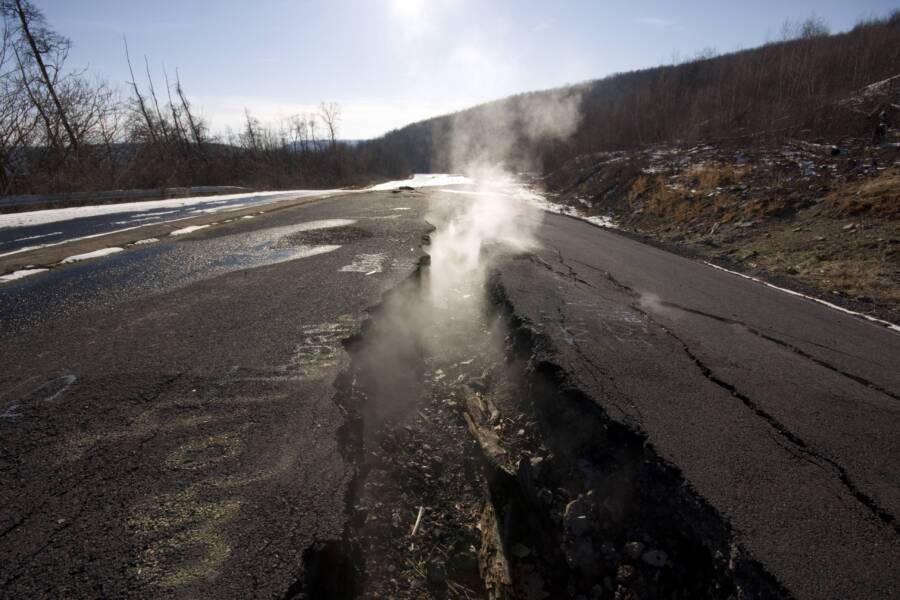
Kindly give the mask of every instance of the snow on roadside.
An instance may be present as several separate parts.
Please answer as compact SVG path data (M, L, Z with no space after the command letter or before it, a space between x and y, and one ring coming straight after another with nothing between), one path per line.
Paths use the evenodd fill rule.
M346 226L352 225L357 222L356 219L326 219L306 222L298 224L296 227L292 227L292 231L306 231L327 228Z
M496 195L517 198L545 211L577 218L601 227L617 229L619 227L612 218L607 216L588 216L578 209L573 207L552 202L536 192L527 189L521 186L508 185L497 186L496 191L481 191L446 189L437 190L443 193L447 193L482 196Z
M240 208L244 208L249 205L246 203L237 203L223 206L216 206L209 208L202 209L196 212L207 213L215 213L219 212L236 210Z
M218 203L241 199L253 200L259 198L270 198L272 202L280 197L326 195L346 191L338 189L329 190L307 190L271 191L212 196L203 196L184 198L74 207L13 213L0 215L0 228L24 227L94 216L122 213L144 212L169 208L183 208L192 205ZM169 213L156 212L156 216Z
M617 229L619 227L612 218L608 216L582 216L574 215L581 219L601 227Z
M203 229L207 228L211 225L207 224L202 225L195 225L186 227L173 231L168 235L173 236L178 236L187 234Z
M30 269L23 269L2 275L0 275L0 283L4 283L20 279L39 273L49 271L45 268L34 268Z
M399 187L404 186L415 188L437 186L451 185L474 184L473 180L463 175L445 174L415 174L410 179L385 182L368 188L371 191L378 191L393 190Z
M123 251L124 249L120 247L111 247L109 248L105 248L98 250L68 257L59 262L61 264L65 264L83 261L101 257L117 253Z
M305 231L317 229L337 227L350 225L355 223L356 219L328 219L326 220L319 220L302 223L295 227L293 231ZM169 236L178 236L188 234L208 227L219 223L211 223L213 224L195 225L186 227L171 232Z

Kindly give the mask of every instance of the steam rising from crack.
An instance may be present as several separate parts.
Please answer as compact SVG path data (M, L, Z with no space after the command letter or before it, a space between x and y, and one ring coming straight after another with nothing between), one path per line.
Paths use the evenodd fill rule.
M540 226L542 214L527 198L531 193L518 183L506 165L535 166L535 158L521 156L521 148L537 147L543 142L563 141L573 134L581 120L579 94L553 92L523 95L509 102L496 102L454 115L449 153L453 172L462 172L476 182L476 191L466 199L432 196L430 221L439 226L430 250L432 260L430 281L431 301L447 307L455 291L482 287L491 258L499 252L524 252L536 247L535 231Z
M515 164L519 170L534 170L539 164L536 156L525 154L525 148L534 148L566 140L575 132L581 120L580 106L582 97L579 93L557 91L526 94L506 101L490 103L453 115L451 142L447 151L450 164L454 172L462 172L475 177L485 171L507 171L506 164Z
M520 155L521 148L537 146L531 142L542 140L561 142L573 133L580 120L579 96L555 94L524 95L511 105L494 103L455 116L449 154L454 172L462 172L476 183L466 194L431 193L428 221L436 226L429 245L430 263L418 283L393 292L380 311L362 349L356 355L368 397L362 421L367 432L377 429L384 420L414 409L426 370L441 364L470 360L473 340L493 339L498 354L503 338L488 326L485 285L490 268L498 256L531 251L538 246L535 234L544 215L528 197L534 195L518 182L507 166L537 163Z

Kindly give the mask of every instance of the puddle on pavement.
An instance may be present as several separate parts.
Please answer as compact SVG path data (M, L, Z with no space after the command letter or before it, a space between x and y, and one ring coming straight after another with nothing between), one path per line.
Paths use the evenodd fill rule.
M224 248L220 256L212 260L207 266L214 268L224 268L229 271L258 267L314 256L334 251L344 244L372 236L371 232L360 228L350 227L357 222L352 219L328 219L311 221L288 227L265 230L252 234L247 238L235 238L239 243L238 247Z

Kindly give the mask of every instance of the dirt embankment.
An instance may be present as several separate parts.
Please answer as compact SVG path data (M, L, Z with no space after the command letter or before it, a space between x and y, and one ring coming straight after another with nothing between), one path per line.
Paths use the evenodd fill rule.
M700 258L818 295L859 310L895 319L900 315L900 108L896 97L865 107L871 118L860 120L860 134L854 138L809 141L794 139L760 142L734 140L690 147L655 147L636 152L597 153L578 157L543 179L543 186L554 201L576 207L589 215L611 216L622 228Z

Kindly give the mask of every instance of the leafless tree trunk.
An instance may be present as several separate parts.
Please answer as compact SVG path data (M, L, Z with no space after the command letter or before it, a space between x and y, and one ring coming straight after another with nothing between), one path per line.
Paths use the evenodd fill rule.
M322 102L320 105L320 115L325 125L328 132L331 148L333 152L336 148L337 125L340 119L340 105L336 102Z
M186 98L182 87L178 71L176 68L176 92L180 100L187 120L196 144L202 151L202 145L204 141L204 137L201 124L192 114L190 104Z
M30 84L30 78L21 59L18 49L14 49L18 67L21 74L23 88L43 121L45 126L48 142L52 144L55 149L61 150L61 145L52 122L42 101L36 97L35 93Z
M314 117L310 117L307 122L308 124L309 138L311 146L314 150L318 151L320 148L320 141L317 135L317 121Z
M128 65L131 78L131 84L139 110L146 124L149 136L154 144L158 144L158 140L152 120L146 106L146 103L137 85L133 70L127 43L127 39L123 36L123 40L125 48L126 58Z
M157 117L157 122L165 143L167 146L169 143L169 138L165 119L164 119L160 109L151 73L147 56L145 54L145 65L151 97L154 105Z
M168 100L168 104L173 120L173 125L175 129L176 136L181 144L186 145L190 142L181 123L179 113L173 101L171 93L171 88L165 66L163 66L164 78L166 84L166 88Z
M45 86L56 108L58 115L69 138L69 144L77 150L78 144L78 139L68 119L65 111L56 91L54 83L51 79L41 53L30 26L31 20L43 18L40 12L26 0L13 0L20 24L22 34L30 47L31 54L38 68ZM20 59L20 67L23 65Z

